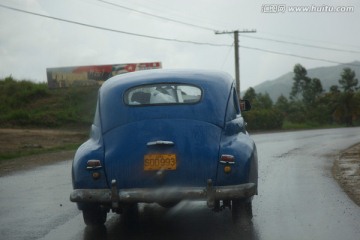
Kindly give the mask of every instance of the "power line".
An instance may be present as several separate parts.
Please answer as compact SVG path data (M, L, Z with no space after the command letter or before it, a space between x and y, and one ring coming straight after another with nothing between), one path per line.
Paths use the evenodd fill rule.
M265 40L275 42L288 44L300 46L312 48L316 48L321 49L334 51L343 52L356 53L360 53L360 51L352 50L347 50L334 48L324 47L316 45L306 44L299 43L286 41L273 39L269 38L267 38L251 36L239 35L242 37L256 39L261 40Z
M188 26L193 27L200 29L218 32L215 29L195 24L181 21L170 18L164 17L154 14L128 7L123 5L117 4L103 0L98 0L98 1L124 9L135 12L145 15L160 19L169 21ZM293 42L274 39L261 37L249 36L240 35L241 37L245 37L255 39L269 41L287 44L299 46L312 48L316 48L326 50L341 52L356 53L360 53L360 51L352 50L339 49L335 48L325 47L316 45L297 43L299 42Z
M177 42L182 43L186 43L200 45L204 45L220 47L227 47L231 45L224 44L208 43L202 42L198 42L186 40L183 40L171 38L158 37L149 35L142 34L129 32L125 31L112 29L88 24L70 20L62 19L64 18L59 18L41 14L23 10L16 8L15 8L0 4L0 7L32 15L38 16L55 20L69 23L86 27L102 30L119 33L129 35L146 38L148 38L160 40Z
M282 55L294 57L311 60L321 61L331 63L346 65L360 67L360 65L359 64L345 63L331 60L325 59L316 58L304 56L298 55L297 54L285 53L269 50L259 48L244 46L240 46L243 48L258 51L270 53L280 55Z
M234 42L229 48L229 49L223 62L221 66L221 70L222 69L227 61L228 58L233 48L234 44Z
M98 0L98 1L124 9L135 12L145 15L160 19L173 22L180 24L197 28L205 30L214 31L215 31L214 29L203 26L198 25L185 22L161 16L153 14L143 11L138 10L121 5L106 1L102 0Z
M0 3L0 7L11 10L36 16L73 24L86 27L100 30L113 32L123 34L139 37L148 38L158 40L169 41L189 44L204 45L216 47L229 47L234 45L226 44L220 44L200 42L191 41L159 37L154 36L135 33L112 29L101 27L69 20L64 19L50 16L37 13L23 10L16 8L11 7L1 4ZM241 45L238 47L252 50L269 53L280 55L312 60L340 64L346 64L346 63L339 62L325 59L322 59L304 56L293 54L285 53L264 49ZM356 64L347 64L351 66L360 66L360 65Z
M275 36L278 37L278 36L293 39L300 40L308 42L317 42L323 44L337 45L339 46L341 45L342 47L346 46L351 48L355 48L359 49L360 47L359 45L346 44L342 43L338 43L322 40L310 39L302 37L297 36L293 36L285 34L281 34L261 31L262 34Z

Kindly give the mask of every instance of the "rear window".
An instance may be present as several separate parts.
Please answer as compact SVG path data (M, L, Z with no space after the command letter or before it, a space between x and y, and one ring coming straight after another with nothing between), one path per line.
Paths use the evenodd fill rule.
M193 104L199 102L202 96L202 92L200 88L193 85L183 84L165 83L160 84L143 85L132 88L127 90L124 96L124 100L126 104L131 106L152 105L182 104Z

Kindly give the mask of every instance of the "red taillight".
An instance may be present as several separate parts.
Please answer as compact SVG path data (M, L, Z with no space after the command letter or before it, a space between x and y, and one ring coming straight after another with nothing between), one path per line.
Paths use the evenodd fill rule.
M97 169L102 167L101 164L100 160L88 160L87 165L87 169Z
M221 154L220 163L226 164L226 163L230 164L234 164L235 162L235 157L233 155L223 154L222 156Z

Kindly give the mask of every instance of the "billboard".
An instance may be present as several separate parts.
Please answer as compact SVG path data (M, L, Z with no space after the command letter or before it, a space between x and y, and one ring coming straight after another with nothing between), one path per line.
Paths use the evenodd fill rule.
M49 88L61 88L73 86L82 86L101 85L105 81L111 77L120 74L143 70L150 69L157 69L162 67L161 62L150 62L146 63L131 63L123 64L103 65L81 66L50 68L46 68L47 74L47 79Z

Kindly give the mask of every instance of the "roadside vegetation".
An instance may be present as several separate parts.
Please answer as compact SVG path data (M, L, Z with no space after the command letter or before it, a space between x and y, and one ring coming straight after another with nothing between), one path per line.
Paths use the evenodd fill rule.
M19 81L14 79L11 76L4 79L0 79L0 127L5 128L70 128L89 128L94 114L98 88L96 87L78 87L50 90L46 83L34 83L30 81L23 80Z
M305 129L326 128L352 126L360 126L360 92L357 79L354 71L349 68L344 68L339 78L339 85L332 86L328 92L323 89L320 79L308 77L306 69L298 63L294 68L294 74L292 90L289 99L281 95L274 104L267 93L256 93L253 88L249 88L245 93L243 98L249 100L252 104L252 111L244 113L245 120L249 123L248 128L251 130L282 130Z

